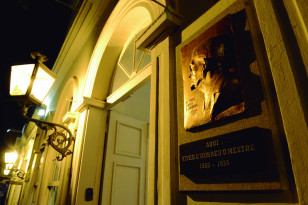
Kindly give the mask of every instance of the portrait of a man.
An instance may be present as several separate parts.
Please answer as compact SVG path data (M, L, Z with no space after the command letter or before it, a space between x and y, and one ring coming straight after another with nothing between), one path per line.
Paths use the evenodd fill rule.
M231 18L227 16L185 46L181 49L182 61L182 68L184 87L184 129L189 129L240 113L244 111L244 103L239 73L239 69L237 65L236 54L232 30Z

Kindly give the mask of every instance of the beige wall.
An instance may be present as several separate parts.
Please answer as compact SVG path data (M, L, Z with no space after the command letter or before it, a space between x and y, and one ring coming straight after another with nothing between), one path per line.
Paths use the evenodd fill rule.
M253 0L249 1L235 0L221 0L213 7L215 1L210 2L198 1L193 4L183 1L179 1L183 19L182 27L178 28L177 32L152 49L151 103L150 124L150 135L148 204L251 204L255 203L264 204L279 204L308 203L307 195L307 157L305 153L307 149L307 129L306 116L303 107L303 93L299 92L300 82L294 73L290 57L283 35L287 34L279 27L280 19L272 2L267 0ZM279 192L197 192L180 192L178 185L178 128L181 116L177 114L178 105L177 96L176 65L175 49L178 45L200 32L200 28L211 25L239 5L246 9L254 17L250 20L258 24L254 31L257 41L268 54L260 56L266 58L269 68L266 72L271 74L276 91L283 128L289 151L292 164L288 165L288 155L280 155L281 161L286 162L287 171L293 170L295 184L292 178L292 173L285 174L286 190ZM117 28L110 22L105 24L111 12L114 19L120 18L128 9L124 1L118 4L122 6L114 9L115 4L108 1L85 1L60 53L53 70L58 74L58 80L46 102L49 106L49 110L55 110L62 92L69 79L75 78L77 88L76 101L73 105L73 110L80 113L74 157L73 168L71 195L72 202L79 204L97 204L100 193L100 182L106 127L107 113L104 109L113 69L111 63L116 61L115 56L121 51L112 47L109 43L112 33ZM94 188L94 200L89 202L84 199L85 189L90 187ZM152 10L153 20L164 9L156 5ZM205 134L201 132L197 135Z
M277 1L273 5L271 1L241 1L225 0L218 3L194 22L182 31L182 42L200 34L201 30L211 25L223 16L232 11L242 4L250 16L249 23L257 25L252 31L253 38L258 42L254 45L255 47L257 56L267 62L269 67L264 72L272 76L273 82L277 95L277 105L275 102L275 92L269 97L269 104L275 104L274 108L281 112L281 118L276 121L278 127L283 126L281 129L283 134L279 136L280 141L275 141L282 151L282 155L278 155L278 161L282 160L282 171L283 175L282 180L285 185L286 190L279 192L267 192L263 193L257 192L238 193L234 192L226 193L214 193L200 192L196 193L192 192L188 193L182 192L182 196L188 200L182 204L271 204L275 203L280 204L304 204L308 203L307 198L307 169L306 164L307 158L301 150L307 150L307 118L305 111L305 95L300 88L306 84L300 80L307 79L307 75L303 78L297 76L301 68L295 67L293 63L295 57L296 59L300 56L290 55L290 43L295 43L286 41L292 30L287 30L281 26L288 22L282 22L289 16L280 16L288 14L283 11L282 1ZM192 138L196 135L201 136L211 132L211 129L207 132L191 133ZM290 156L283 145L287 141ZM306 38L304 34L301 39L298 35L297 37L298 42ZM263 86L269 86L271 79L269 79ZM178 115L178 122L181 122L181 115ZM265 65L258 62L259 67ZM308 60L302 55L303 61ZM217 132L223 133L225 131L221 130ZM293 4L295 1L287 1ZM249 120L245 120L244 124ZM301 49L305 46L300 46ZM182 134L179 130L179 134Z

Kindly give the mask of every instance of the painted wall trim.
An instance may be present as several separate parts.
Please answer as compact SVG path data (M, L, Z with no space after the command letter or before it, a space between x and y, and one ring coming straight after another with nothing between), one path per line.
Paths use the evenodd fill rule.
M79 52L88 40L92 30L95 28L100 20L100 16L105 13L110 11L110 0L97 1L93 1L85 0L82 5L66 38L60 51L52 70L59 76L53 87L53 88L48 96L52 96L60 87L66 75L69 71L79 53Z
M154 48L157 44L163 40L172 33L175 29L177 27L181 25L181 20L180 16L175 15L170 12L171 11L165 10L161 15L156 18L153 22L139 37L136 42L136 47L139 49L146 49L150 50Z
M111 104L115 104L120 101L129 97L131 93L135 91L141 87L145 84L150 81L151 69L152 71L151 65L148 65L147 67L142 70L128 81L125 83L118 89L113 93L107 97L107 103ZM108 108L108 107L109 106L105 107Z
M243 8L240 6L238 6L243 4L243 2L238 0L223 0L225 1L220 1L216 3L213 7L206 12L191 24L185 29L182 32L182 42L186 41L189 37L190 38L192 33L197 33L196 35L207 29L231 11L236 11L236 8ZM205 28L200 28L200 25L207 25L207 27Z
M307 123L305 119L305 114L298 90L296 84L296 79L294 75L294 70L291 66L282 34L277 21L272 3L271 1L264 0L260 1L254 0L253 2L263 37L273 78L279 105L281 112L283 124L289 149L290 156L292 163L292 167L296 185L300 205L301 204L308 204L307 187L308 180L307 176L308 164L305 150L308 148L308 140L307 138L308 134ZM252 0L249 1L251 4Z
M292 26L293 29L296 36L303 60L306 67L306 71L308 72L308 28L307 28L305 23L308 19L305 19L303 14L301 13L300 8L301 6L299 2L295 0L284 0L285 7L288 13Z
M64 116L62 120L64 124L65 123L67 124L75 122L76 120L77 118L78 120L78 114L80 113L76 112L67 112Z
M90 106L99 108L104 109L105 107L106 102L99 100L87 97L83 97L82 99L77 102L75 107L74 112L80 112L84 109L90 107Z
M152 2L144 0L133 1L123 0L124 1L119 1L106 23L99 37L91 58L88 69L86 75L86 81L83 88L83 96L91 97L94 87L95 80L102 57L111 38L113 34L119 23L126 14L129 11L136 6L143 4L149 4L146 8L150 9L149 12L152 18L156 18L159 14L159 9L155 10Z

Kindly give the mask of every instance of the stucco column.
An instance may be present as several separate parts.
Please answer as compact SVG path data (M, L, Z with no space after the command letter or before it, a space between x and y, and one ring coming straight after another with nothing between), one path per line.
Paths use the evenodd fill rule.
M76 139L76 145L74 151L76 157L73 162L72 179L72 199L71 204L91 204L96 205L99 201L101 176L103 156L106 126L107 112L103 110L104 106L104 102L89 98L84 97L80 103L77 110L80 112L79 123L77 138ZM91 201L91 193L89 197L86 201L86 190L93 189L93 196Z

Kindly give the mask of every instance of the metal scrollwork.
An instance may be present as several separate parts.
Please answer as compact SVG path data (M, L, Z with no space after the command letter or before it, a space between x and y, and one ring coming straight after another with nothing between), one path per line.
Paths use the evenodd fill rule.
M48 137L48 142L60 155L56 157L58 161L62 161L66 156L72 154L73 152L69 149L74 139L72 132L65 126L60 124L48 122L31 118L25 116L26 121L32 121L42 129L47 131L51 130L52 132ZM56 128L60 128L60 130L58 129Z
M26 173L22 170L17 170L16 175L18 177L23 180L25 176Z
M12 170L11 168L12 177L15 179L19 180L23 180L24 179L26 174L24 170L20 170L20 169L13 168ZM19 178L16 178L17 177Z
M57 160L60 161L66 156L72 154L72 151L68 149L72 143L72 137L67 137L67 135L66 134L62 132L58 132L56 126L52 127L53 131L54 132L50 135L49 136L48 141L51 146L61 154L60 156L57 156Z

